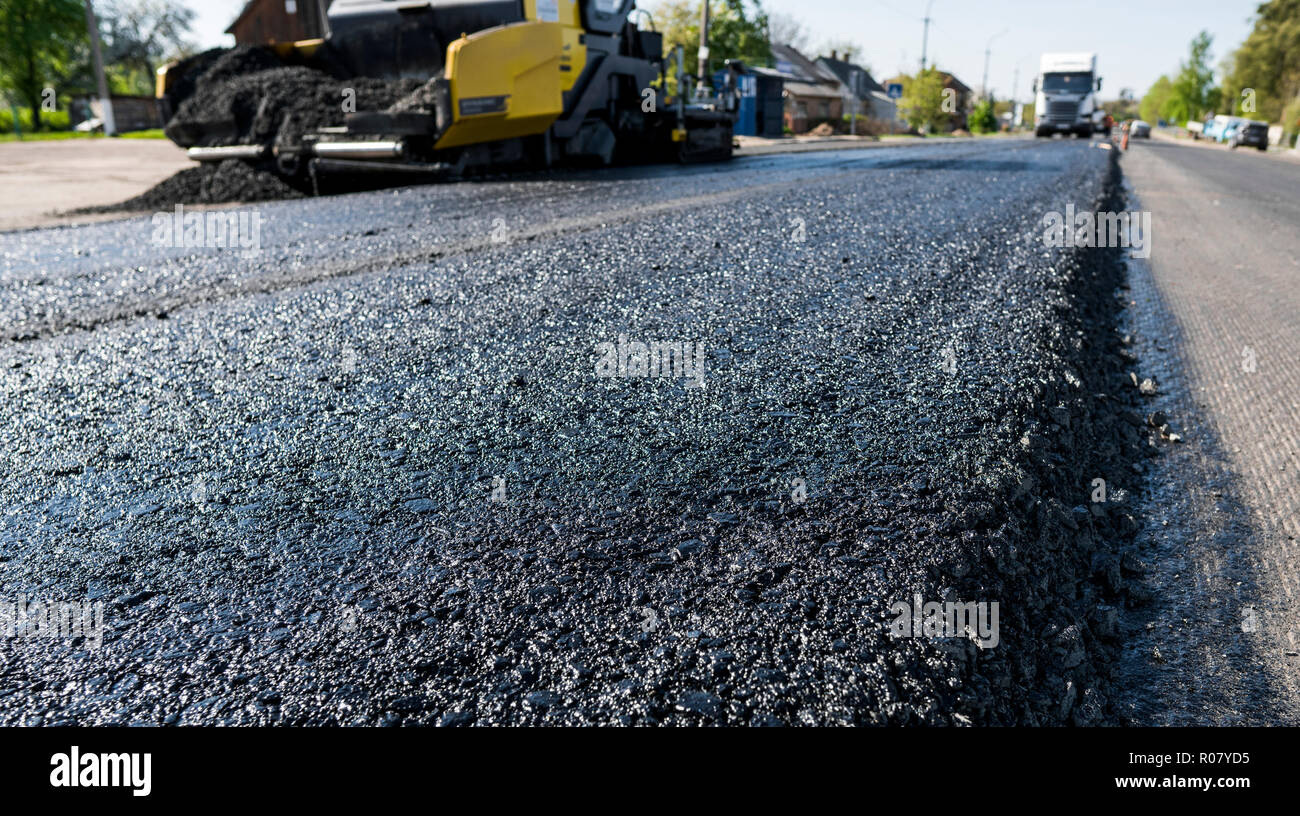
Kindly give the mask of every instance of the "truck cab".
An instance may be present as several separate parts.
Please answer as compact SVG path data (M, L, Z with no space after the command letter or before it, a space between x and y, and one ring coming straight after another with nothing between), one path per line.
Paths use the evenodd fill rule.
M1048 137L1056 133L1072 133L1081 138L1088 138L1094 133L1104 129L1104 113L1097 102L1102 80L1097 75L1097 59L1095 53L1047 53L1042 55L1039 73L1034 83L1035 101L1035 136Z

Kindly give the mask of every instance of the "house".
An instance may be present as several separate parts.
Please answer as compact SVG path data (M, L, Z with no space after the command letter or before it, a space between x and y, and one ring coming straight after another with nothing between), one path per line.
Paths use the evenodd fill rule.
M950 121L953 129L965 129L967 125L967 116L973 108L973 93L971 88L967 86L950 73L940 72L944 80L945 89L949 89L955 92L956 112Z
M822 57L817 60L818 65L830 70L850 91L857 103L856 115L880 122L893 133L907 128L898 118L896 104L888 95L883 87L873 79L868 69L852 62L850 53L845 53L842 60L836 51L832 51L830 57Z
M840 122L845 111L844 100L852 95L848 88L831 70L814 62L789 45L772 44L773 67L777 71L795 78L785 80L783 94L785 99L784 112L785 127L795 134L804 133L823 122Z
M327 31L326 14L332 0L249 0L226 32L235 36L236 44L259 44L275 42L291 42L323 37Z

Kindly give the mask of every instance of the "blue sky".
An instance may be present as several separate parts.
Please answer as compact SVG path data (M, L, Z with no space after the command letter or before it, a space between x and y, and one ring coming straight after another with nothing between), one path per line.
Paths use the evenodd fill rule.
M1026 99L1041 51L1097 51L1104 84L1103 96L1110 97L1126 86L1141 95L1160 74L1174 71L1196 33L1203 29L1213 34L1215 65L1248 35L1256 0L939 0L932 0L928 58L978 90L982 77L986 41L998 34L991 47L989 86L1001 98L1011 95L1016 66L1020 68L1018 96ZM816 43L844 40L855 42L864 50L858 56L879 79L917 66L921 54L922 22L928 0L764 0L765 8L800 18ZM243 5L245 0L191 0L188 4L199 12L196 37L202 45L231 44L223 32ZM653 8L654 0L642 0L641 4Z

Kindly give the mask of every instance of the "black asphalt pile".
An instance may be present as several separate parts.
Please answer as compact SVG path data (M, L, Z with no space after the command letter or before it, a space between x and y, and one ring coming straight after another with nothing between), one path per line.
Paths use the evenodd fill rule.
M1081 143L1003 141L763 158L715 168L620 171L594 179L431 187L268 208L262 261L214 253L149 261L136 223L5 240L11 279L51 278L4 292L9 319L86 329L3 351L6 482L0 484L0 587L6 597L104 600L109 630L103 645L15 639L0 670L0 719L7 723L412 724L1096 724L1114 721L1110 677L1127 609L1146 601L1129 548L1135 469L1152 450L1117 331L1124 271L1118 251L1045 248L1041 220L1049 210L1122 207L1114 154ZM702 389L676 377L600 376L601 344L702 343ZM999 604L996 633L894 632L899 605L925 603ZM66 281L40 263L66 252ZM112 306L127 316L88 330Z
M423 86L418 80L387 80L339 77L339 70L327 63L324 70L299 66L287 66L268 48L241 46L231 49L205 52L186 67L174 93L184 98L165 127L166 135L181 147L253 144L296 144L305 132L346 124L345 100L358 111L383 110ZM306 183L298 187L268 171L236 161L185 169L141 195L119 204L83 210L89 212L154 210L178 204L207 204L262 201L300 197L307 189Z
M336 127L345 124L344 102L355 99L356 111L382 110L408 94L420 84L417 80L336 79L322 72L300 66L291 66L238 75L212 82L201 80L193 96L184 102L164 130L170 139L184 147L241 144L288 144L296 142L302 134L323 127Z
M84 209L80 212L144 212L170 209L178 204L220 204L242 202L259 202L303 197L304 193L288 184L284 179L272 173L257 169L241 160L227 160L219 163L205 163L182 171L156 185L145 193L117 204Z
M396 101L387 108L387 112L393 113L410 112L432 113L436 111L437 101L436 89L439 79L434 79L419 86L406 95Z

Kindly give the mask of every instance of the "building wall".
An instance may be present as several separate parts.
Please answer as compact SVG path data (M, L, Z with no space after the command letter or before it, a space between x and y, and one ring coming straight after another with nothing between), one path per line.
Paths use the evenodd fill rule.
M328 8L329 3L316 0L251 0L227 32L234 34L237 44L257 44L273 42L289 42L321 37L325 33L321 18L321 7Z
M844 112L843 101L837 98L813 97L787 93L785 103L784 119L786 127L796 134L805 133L817 124L828 119L839 121Z
M157 100L150 96L133 96L113 95L111 99L113 108L115 128L120 132L128 132L161 128L164 124L161 118ZM70 111L70 122L74 127L89 118L97 118L102 120L102 107L99 98L78 97L73 100Z

